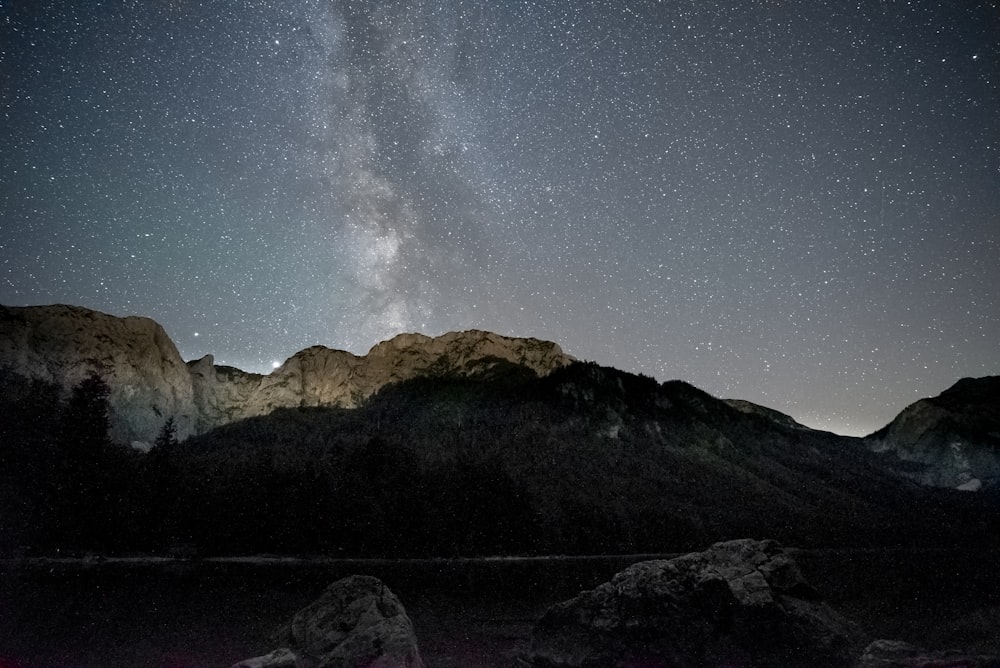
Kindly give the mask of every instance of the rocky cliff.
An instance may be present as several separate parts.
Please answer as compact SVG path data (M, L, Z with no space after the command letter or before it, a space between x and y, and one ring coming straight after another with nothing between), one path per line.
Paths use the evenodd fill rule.
M906 408L886 427L865 439L866 445L875 452L884 454L904 474L925 485L956 488L969 491L1000 488L1000 377L964 378L937 397L919 400Z
M353 407L386 384L422 375L445 374L472 375L504 362L525 366L541 376L574 360L556 344L529 338L513 338L476 330L449 333L434 338L418 334L403 334L374 346L365 357L316 345L299 352L269 375L252 374L234 368L215 365L211 355L186 364L162 327L148 317L118 317L79 307L58 306L0 307L0 369L56 383L67 391L93 369L100 373L111 387L112 437L123 442L152 443L166 419L173 416L180 438L240 419L267 413L277 408L321 405Z
M56 305L18 308L0 307L0 368L25 376L56 383L67 391L82 380L92 370L99 371L110 386L112 437L120 441L153 440L167 418L173 416L182 435L190 434L197 419L198 410L194 402L191 373L163 328L153 320L141 317L117 317L75 306Z

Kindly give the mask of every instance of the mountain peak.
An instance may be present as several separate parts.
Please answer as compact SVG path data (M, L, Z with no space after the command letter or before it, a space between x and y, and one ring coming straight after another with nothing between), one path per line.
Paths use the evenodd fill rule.
M484 360L501 360L530 368L538 374L544 375L575 360L563 352L558 344L533 338L510 337L483 330L472 329L450 332L434 337L416 333L404 333L377 344L369 352L367 358L393 357L403 354L429 357L446 363L441 370L446 372L464 369L471 371Z

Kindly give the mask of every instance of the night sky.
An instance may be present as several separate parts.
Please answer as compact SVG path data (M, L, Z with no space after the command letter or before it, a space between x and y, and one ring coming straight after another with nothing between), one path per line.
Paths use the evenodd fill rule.
M72 303L120 315L146 315L162 323L187 360L212 352L218 362L260 372L313 343L360 353L396 333L480 329L557 341L573 356L664 379L684 379L720 397L743 398L780 410L811 426L858 435L881 427L909 402L943 391L960 377L1000 374L1000 12L995 3L967 1L677 1L359 2L320 0L0 0L0 304Z

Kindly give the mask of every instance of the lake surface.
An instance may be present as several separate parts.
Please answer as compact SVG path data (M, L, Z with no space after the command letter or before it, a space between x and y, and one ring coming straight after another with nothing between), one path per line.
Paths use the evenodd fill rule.
M378 576L399 596L414 622L420 647L429 668L510 668L510 658L526 644L533 623L549 605L603 582L641 556L512 560L323 561L279 560L212 560L188 562L7 563L0 578L0 668L196 668L227 667L237 661L275 649L268 636L299 609L316 598L330 582L355 572ZM807 577L834 606L859 623L868 638L893 637L934 647L954 646L1000 653L1000 579L995 575L999 554L952 551L861 551L805 551L796 555Z

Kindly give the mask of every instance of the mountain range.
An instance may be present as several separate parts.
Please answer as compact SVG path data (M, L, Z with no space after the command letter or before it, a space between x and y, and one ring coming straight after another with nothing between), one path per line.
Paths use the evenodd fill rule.
M312 406L354 407L385 385L421 375L476 374L503 360L543 374L575 361L556 344L535 339L505 337L482 331L454 332L433 338L419 334L402 334L374 346L364 357L315 345L296 353L268 375L250 373L228 366L215 365L211 355L186 363L161 325L146 317L118 317L75 306L58 305L31 307L0 307L0 368L27 377L54 382L66 391L94 370L110 385L111 428L113 439L143 447L153 442L167 417L172 417L179 439L202 433L224 424L287 407Z
M268 375L248 373L232 367L215 365L211 355L186 363L161 325L146 317L118 317L76 306L56 305L25 307L0 307L0 371L54 383L66 393L93 370L108 382L111 438L147 450L169 417L180 440L205 433L217 427L284 408L322 406L354 409L387 385L423 376L481 376L500 364L515 364L543 377L576 362L555 343L529 338L514 338L476 330L449 333L436 337L404 333L377 345L364 356L318 346L299 351ZM905 408L889 425L860 441L886 468L923 484L972 491L1000 487L1000 378L962 379L938 397L923 399ZM809 431L788 415L742 400L726 400L725 405L747 415L765 419L776 428ZM840 437L854 447L854 439Z
M804 547L990 546L1000 534L997 487L1000 378L963 379L944 394L912 404L885 428L864 439L809 429L780 412L745 401L719 399L683 381L663 381L568 357L555 343L470 330L433 337L407 333L377 345L364 357L316 346L297 353L267 376L214 365L211 356L185 363L162 327L148 318L121 318L69 305L0 309L0 551L161 552L187 545L201 554L314 553L360 556L640 553L681 551L740 536L765 537Z

